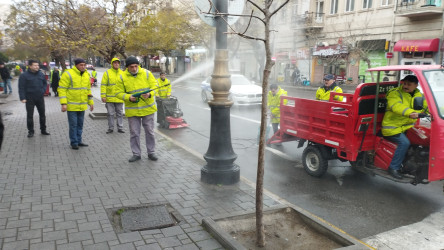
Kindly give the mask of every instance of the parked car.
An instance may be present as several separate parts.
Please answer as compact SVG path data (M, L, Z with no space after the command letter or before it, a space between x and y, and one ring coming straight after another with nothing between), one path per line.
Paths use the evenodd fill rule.
M231 74L231 82L232 84L230 89L229 100L233 101L235 105L252 105L261 104L262 100L262 87L255 85L255 82L248 80L245 76L237 74ZM207 102L213 98L211 94L212 90L210 85L211 77L209 77L201 83L201 97L203 102Z
M94 66L90 64L86 64L86 68L87 70L91 70L95 67Z

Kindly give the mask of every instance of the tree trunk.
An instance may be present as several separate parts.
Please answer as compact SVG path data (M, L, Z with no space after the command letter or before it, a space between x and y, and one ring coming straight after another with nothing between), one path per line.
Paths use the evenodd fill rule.
M260 137L258 159L257 177L256 186L256 234L257 240L256 244L260 247L265 247L265 234L263 220L263 189L264 169L265 143L265 133L267 124L267 120L268 86L268 82L272 67L273 67L274 63L271 59L271 53L269 39L270 29L269 25L270 21L269 13L270 12L266 11L265 20L265 42L266 61L265 68L263 72L262 85L262 97L261 114Z

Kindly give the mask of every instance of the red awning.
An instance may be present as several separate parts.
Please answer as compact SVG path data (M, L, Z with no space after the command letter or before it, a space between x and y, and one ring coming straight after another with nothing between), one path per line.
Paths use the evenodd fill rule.
M414 40L400 40L396 43L394 47L394 51L405 52L413 52L432 51L434 52L438 51L439 45L439 40L440 39L436 38L434 39Z
M159 60L159 56L153 56L155 57L151 58L153 60Z

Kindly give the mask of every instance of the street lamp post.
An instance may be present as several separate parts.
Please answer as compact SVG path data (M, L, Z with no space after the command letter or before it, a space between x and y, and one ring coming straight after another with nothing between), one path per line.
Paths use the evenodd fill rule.
M214 64L214 68L211 81L211 85L213 98L209 103L211 110L211 120L210 141L208 149L203 158L208 162L201 170L201 181L210 184L223 184L228 185L237 183L240 178L240 167L234 163L237 157L233 150L231 142L230 119L230 109L234 102L228 100L229 91L231 86L230 75L228 69L228 61L227 38L227 23L220 17L216 17L216 48ZM221 13L228 13L228 4L227 0L215 0L216 9Z

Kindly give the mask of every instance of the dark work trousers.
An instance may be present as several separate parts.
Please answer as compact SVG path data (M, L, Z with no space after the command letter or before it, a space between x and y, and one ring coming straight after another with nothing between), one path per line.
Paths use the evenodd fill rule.
M34 123L33 119L34 111L34 107L37 107L37 110L39 114L40 120L39 118L40 124L40 130L42 131L46 131L46 124L45 107L44 98L42 97L40 98L32 99L28 99L26 100L27 120L27 127L29 132L34 132Z

